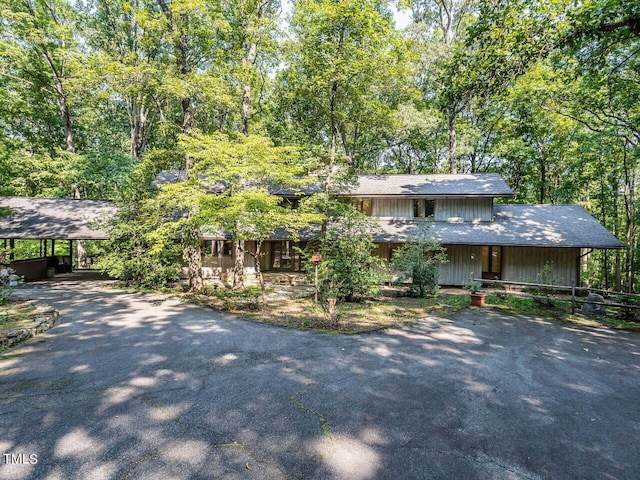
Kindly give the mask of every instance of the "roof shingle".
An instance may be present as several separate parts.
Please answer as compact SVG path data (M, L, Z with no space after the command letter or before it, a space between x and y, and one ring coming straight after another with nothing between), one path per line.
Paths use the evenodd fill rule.
M109 238L108 233L98 224L114 215L115 208L112 202L100 200L36 198L24 197L0 197L0 208L9 210L10 214L6 216L0 216L0 238L29 239L86 240Z
M447 244L514 246L600 248L611 249L623 248L624 244L604 228L597 220L578 205L495 205L493 222L461 223L432 222L435 233L440 243ZM409 220L390 220L381 222L383 232L376 235L376 241L385 242L405 242L408 236L416 233L420 222Z
M398 195L409 196L441 196L488 197L513 197L514 193L499 174L436 174L432 175L365 175L359 176L357 185L343 189L343 196L393 196Z

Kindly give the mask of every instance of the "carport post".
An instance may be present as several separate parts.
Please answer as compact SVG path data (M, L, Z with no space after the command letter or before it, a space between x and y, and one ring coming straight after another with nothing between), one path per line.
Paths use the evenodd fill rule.
M70 260L69 271L72 272L73 270L73 240L70 239L69 242L69 252Z

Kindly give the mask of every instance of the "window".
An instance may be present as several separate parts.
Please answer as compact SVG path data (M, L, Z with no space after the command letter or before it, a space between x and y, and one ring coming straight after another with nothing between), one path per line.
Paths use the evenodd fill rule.
M206 255L216 256L221 255L231 255L231 242L222 240L205 240L204 243L204 251Z
M394 257L395 253L395 251L399 248L403 246L403 244L394 243L389 245L389 261L392 261Z
M282 202L282 206L286 208L296 209L299 207L299 203L300 199L298 198L283 198Z
M270 268L271 270L292 271L299 271L302 269L302 265L300 251L304 249L306 245L306 242L295 242L288 240L283 241L278 241L270 242L271 246L271 261Z
M420 199L418 200L414 200L413 206L414 218L428 218L433 217L435 210L435 200L426 200Z
M357 198L352 200L352 204L359 212L365 214L363 215L371 216L372 212L372 207L371 203L372 203L370 199Z
M501 247L497 246L486 246L482 248L482 277L488 279L500 279L501 275L502 251Z

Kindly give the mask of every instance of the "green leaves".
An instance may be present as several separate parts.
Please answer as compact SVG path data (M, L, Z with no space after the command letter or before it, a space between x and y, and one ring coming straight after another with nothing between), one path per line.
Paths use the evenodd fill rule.
M438 279L439 265L447 261L445 250L439 243L429 225L423 223L415 235L408 236L406 243L394 251L391 267L393 271L399 272L399 283L411 279L409 289L411 296L424 297L436 294L438 289Z
M385 265L380 257L372 255L375 245L373 241L373 234L379 226L369 217L365 217L352 209L343 211L343 216L334 218L327 226L326 231L320 238L319 245L319 251L323 259L319 266L319 278L320 292L323 298L337 298L344 301L356 301L366 296L376 293L379 287L385 279Z

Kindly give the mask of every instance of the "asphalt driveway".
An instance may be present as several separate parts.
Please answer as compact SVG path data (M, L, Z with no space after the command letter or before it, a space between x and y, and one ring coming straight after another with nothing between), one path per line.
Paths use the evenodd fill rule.
M61 311L61 325L0 356L0 478L15 479L412 479L640 479L640 334L584 329L534 318L504 316L489 309L464 311L451 319L427 318L408 328L361 336L335 336L288 330L235 319L167 297L103 289L76 282L24 289L18 294L41 299Z

